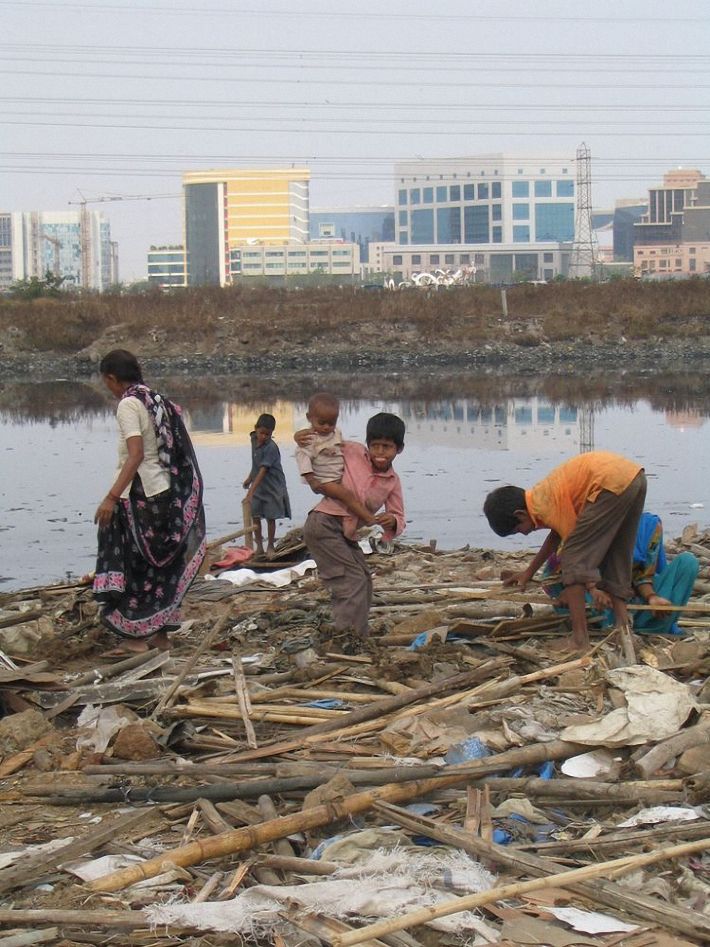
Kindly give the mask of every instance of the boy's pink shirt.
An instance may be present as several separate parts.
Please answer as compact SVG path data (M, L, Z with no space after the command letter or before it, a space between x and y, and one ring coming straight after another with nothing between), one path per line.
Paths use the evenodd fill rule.
M403 531L405 524L403 499L400 479L391 466L386 472L379 472L373 469L367 449L363 445L349 441L343 441L342 448L345 467L341 483L343 487L351 491L375 514L384 504L385 511L394 515L398 524L394 531L386 530L384 538L389 539ZM339 501L326 497L315 507L315 511L344 518L343 533L348 538L352 540L360 522Z

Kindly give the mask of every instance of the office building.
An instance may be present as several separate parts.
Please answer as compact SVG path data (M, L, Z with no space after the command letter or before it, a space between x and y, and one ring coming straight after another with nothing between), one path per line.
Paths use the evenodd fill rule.
M394 209L390 204L381 206L359 206L336 208L313 208L310 213L310 241L339 239L346 243L356 243L359 247L360 261L364 264L372 263L369 257L369 243L393 242L395 233L394 222Z
M666 173L662 185L649 189L648 211L635 226L634 271L636 275L656 278L669 277L684 277L710 274L710 180L698 170L677 169Z
M81 287L101 292L118 280L118 259L117 244L111 240L110 223L98 212L84 209L80 211L48 212L44 211L0 213L0 288L7 288L14 282L35 277L42 280L48 271L62 277L64 288ZM82 220L86 229L82 235Z
M359 244L320 240L308 243L288 243L281 246L271 245L250 245L234 248L230 251L230 276L233 283L253 277L270 277L282 282L285 277L296 277L308 274L317 274L341 277L349 282L360 276Z
M183 245L167 245L165 246L152 246L148 252L147 259L147 277L150 284L155 285L163 289L167 289L186 286L185 269L185 253Z
M277 245L307 242L309 230L309 169L233 169L186 173L183 177L187 285L227 285L230 281L230 250L245 245L254 244Z
M567 272L575 225L575 161L574 157L540 158L495 153L462 158L401 162L395 165L395 246L383 252L393 269L407 276L423 268L476 266L476 280L505 283L515 278L550 279Z

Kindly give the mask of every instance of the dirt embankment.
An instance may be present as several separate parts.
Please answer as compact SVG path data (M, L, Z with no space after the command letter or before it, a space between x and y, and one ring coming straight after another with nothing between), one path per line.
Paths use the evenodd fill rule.
M367 365L514 364L523 369L586 363L655 367L710 358L710 280L696 280L679 283L642 283L626 280L597 285L571 282L544 286L521 285L507 290L508 317L502 315L500 289L479 285L446 291L392 293L329 289L299 291L263 288L197 289L169 295L85 296L0 303L0 365L6 374L43 373L90 374L105 351L118 346L135 350L152 369L209 373L262 369L266 359L274 368L339 368Z

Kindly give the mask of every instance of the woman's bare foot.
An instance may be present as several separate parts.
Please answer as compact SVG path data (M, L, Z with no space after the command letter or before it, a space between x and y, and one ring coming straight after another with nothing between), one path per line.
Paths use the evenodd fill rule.
M264 547L262 543L257 542L254 547L254 555L264 557Z
M172 645L165 631L159 631L150 638L149 638L147 643L150 648L156 648L162 651L166 651L171 649Z
M266 558L270 560L276 557L276 553L275 547L271 544L268 544L266 551Z

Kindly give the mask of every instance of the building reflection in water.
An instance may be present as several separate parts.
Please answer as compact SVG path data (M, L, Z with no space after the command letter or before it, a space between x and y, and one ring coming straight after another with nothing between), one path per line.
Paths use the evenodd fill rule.
M487 405L464 399L452 401L424 402L405 402L400 407L401 414L407 425L407 435L410 440L425 440L429 443L450 447L465 446L491 450L564 450L571 451L580 447L579 409L563 405L555 405L544 399L535 397L527 399L510 399Z
M293 403L284 401L277 402L256 407L234 403L216 402L213 406L185 412L186 423L194 444L201 446L223 446L232 445L243 446L249 444L249 436L259 415L264 412L272 414L277 422L273 438L277 441L292 441L295 430L295 407Z
M704 425L707 417L698 411L688 410L680 412L677 411L673 412L669 411L665 412L665 420L668 425L677 429L682 432L690 428L698 428Z

